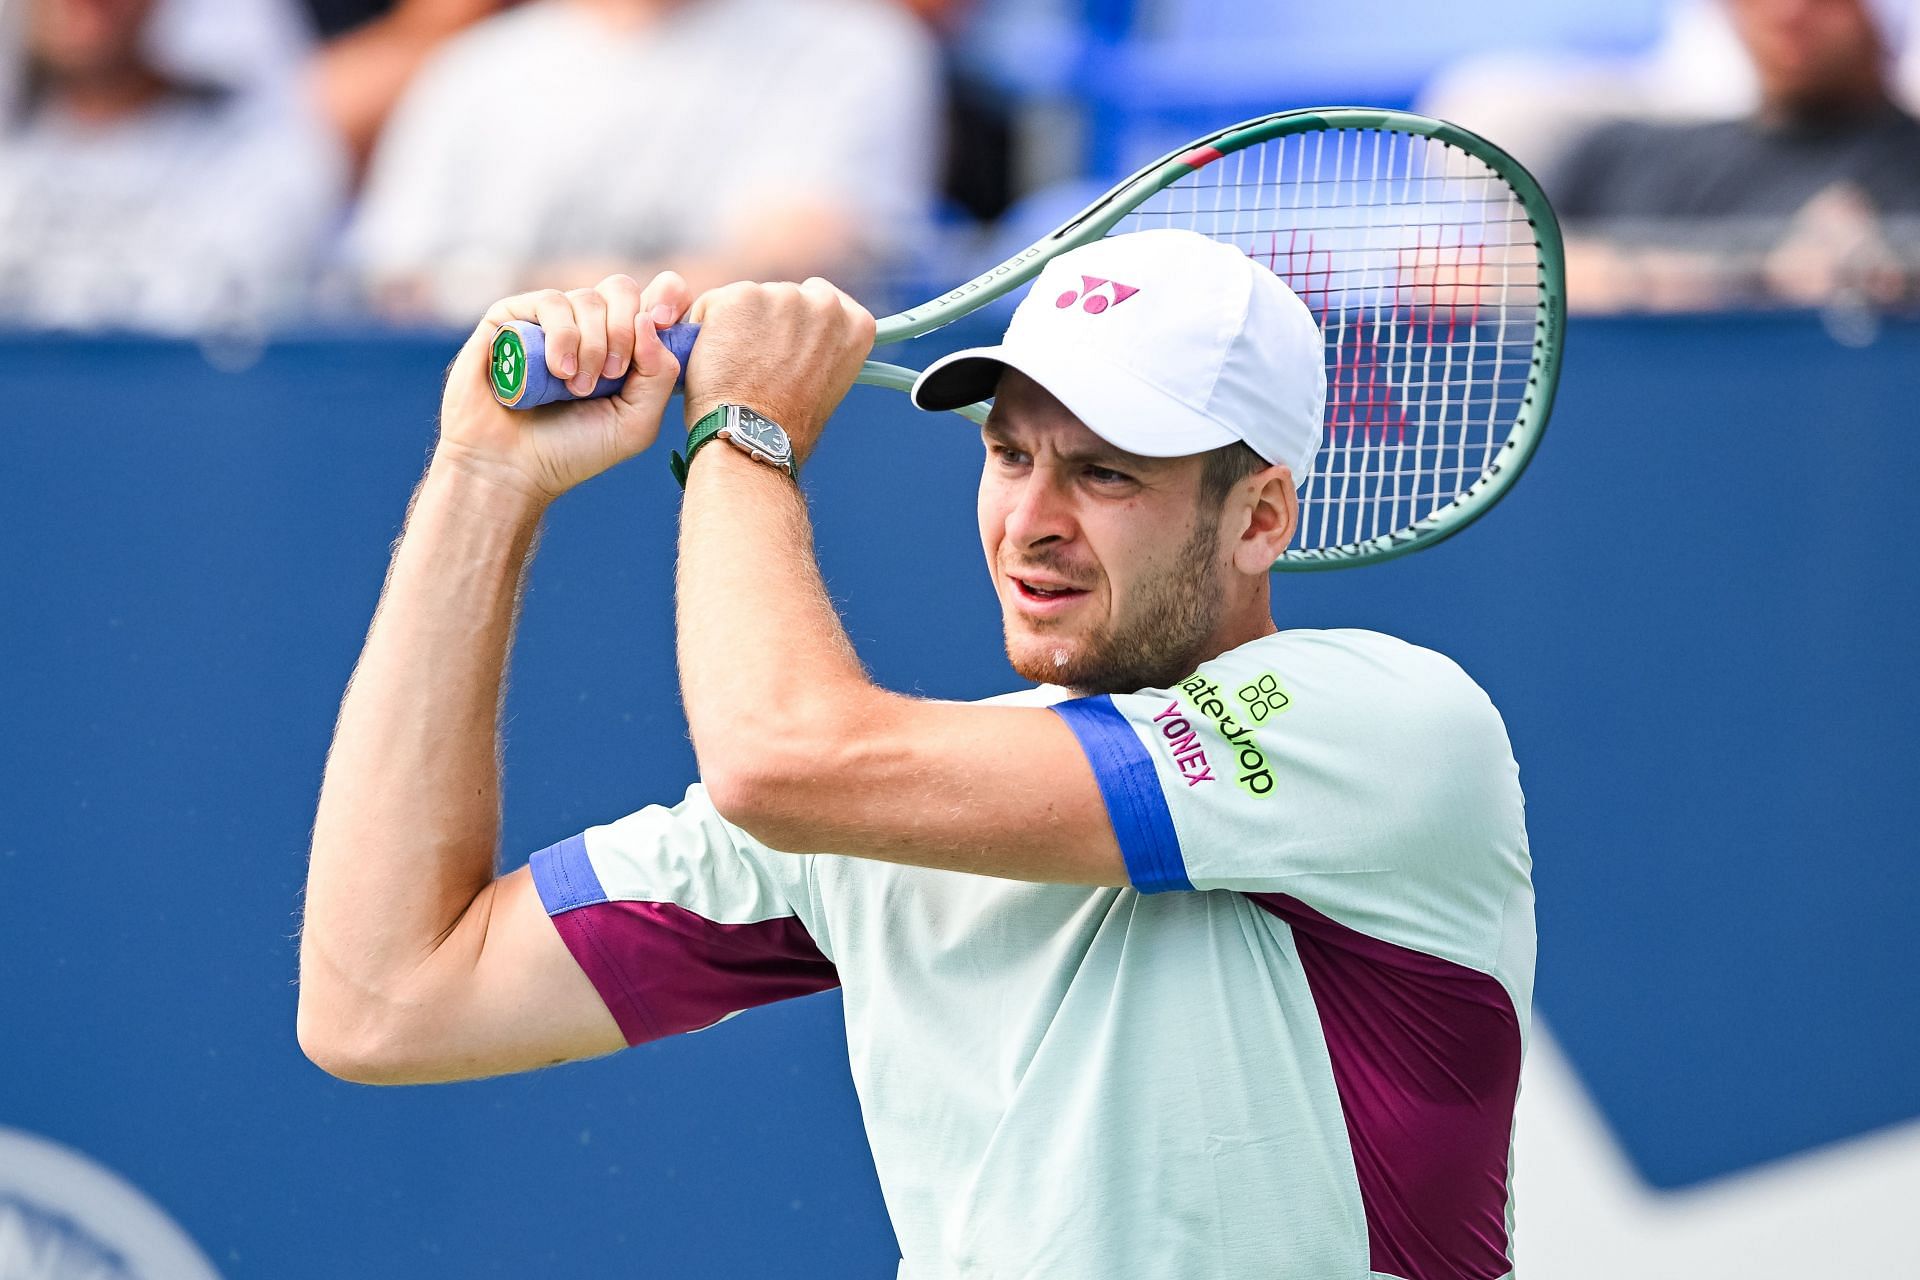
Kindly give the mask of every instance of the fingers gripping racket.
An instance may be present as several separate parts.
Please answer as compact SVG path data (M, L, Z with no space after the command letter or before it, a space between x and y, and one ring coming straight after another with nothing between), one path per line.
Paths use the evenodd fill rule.
M1140 170L1042 240L950 292L878 321L876 346L912 340L1025 285L1052 256L1103 236L1161 227L1186 228L1233 245L1273 270L1308 304L1323 330L1328 374L1325 435L1301 500L1300 529L1275 570L1336 568L1387 559L1436 543L1464 528L1503 497L1527 465L1546 426L1558 378L1564 327L1564 265L1558 225L1536 181L1507 154L1458 126L1394 110L1327 108L1271 114L1200 139ZM546 371L539 327L517 321L496 335L490 373L501 402L524 408L572 395ZM906 392L918 375L911 369L869 361L858 381ZM661 332L683 365L699 326L679 325ZM621 383L604 379L592 395L611 395ZM956 411L982 421L985 404Z

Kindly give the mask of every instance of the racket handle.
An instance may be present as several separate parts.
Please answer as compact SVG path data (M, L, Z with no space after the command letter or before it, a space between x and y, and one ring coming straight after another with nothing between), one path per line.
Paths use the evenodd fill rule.
M524 410L559 401L608 397L618 392L626 378L601 378L586 396L576 396L563 380L549 373L545 357L544 332L537 323L515 320L502 325L493 341L489 365L489 376L496 399L507 408ZM676 386L683 381L688 358L700 330L698 323L681 323L658 330L660 338L681 367Z

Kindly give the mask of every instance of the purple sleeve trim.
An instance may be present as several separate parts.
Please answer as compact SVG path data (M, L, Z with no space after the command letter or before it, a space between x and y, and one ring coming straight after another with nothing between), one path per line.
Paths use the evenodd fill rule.
M1504 987L1490 975L1356 932L1284 894L1257 893L1246 897L1289 925L1318 1014L1350 1142L1368 1228L1371 1270L1412 1280L1497 1280L1513 1270L1507 1255L1508 1159L1521 1058L1519 1021Z
M717 923L674 903L608 900L588 858L583 837L577 836L534 855L532 866L536 887L559 934L607 1006L630 1045L710 1026L734 1012L839 986L836 968L819 950L799 920L790 916L737 924Z

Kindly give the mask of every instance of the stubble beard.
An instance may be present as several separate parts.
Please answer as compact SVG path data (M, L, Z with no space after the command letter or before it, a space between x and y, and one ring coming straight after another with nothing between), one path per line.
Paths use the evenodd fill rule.
M1005 619L1005 642L1010 663L1021 676L1037 683L1064 686L1084 695L1170 687L1210 655L1202 652L1216 629L1224 603L1217 584L1214 564L1220 515L1199 522L1170 568L1135 588L1141 599L1129 618L1118 626L1110 619L1088 635L1057 641L1029 631L1016 640L1012 615Z

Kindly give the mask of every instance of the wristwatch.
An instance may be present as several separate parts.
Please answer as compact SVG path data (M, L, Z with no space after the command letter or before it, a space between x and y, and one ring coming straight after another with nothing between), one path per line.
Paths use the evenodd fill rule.
M722 439L743 450L758 461L775 467L797 479L790 440L783 428L751 409L741 405L727 404L718 407L700 419L690 430L684 456L673 454L669 463L675 477L684 489L688 469L695 454L713 439Z

